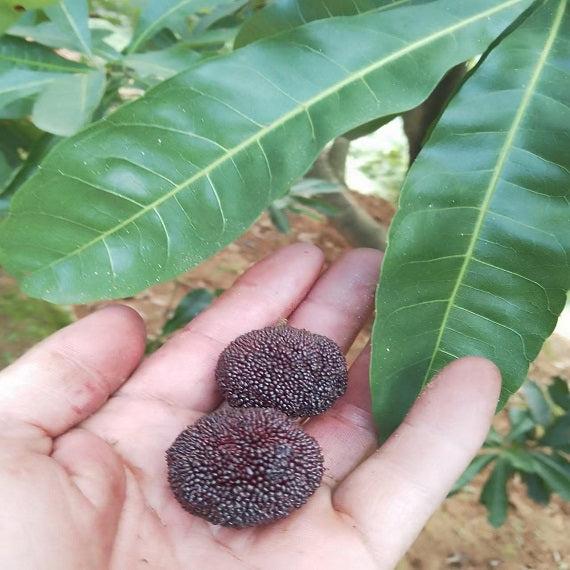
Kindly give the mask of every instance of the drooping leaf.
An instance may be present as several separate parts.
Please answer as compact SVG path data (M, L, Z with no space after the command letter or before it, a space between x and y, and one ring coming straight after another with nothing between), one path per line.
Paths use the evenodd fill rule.
M209 8L214 7L225 0L148 0L139 18L131 43L127 49L127 53L133 53L139 50L149 40L164 28L169 26L173 21L176 22L185 17L205 8Z
M87 0L59 0L56 4L46 7L44 11L53 23L56 24L60 32L75 49L89 56L92 55L90 30L88 24L88 17L89 17Z
M537 423L545 427L549 425L552 421L552 412L549 404L541 388L534 382L528 379L523 385L523 393L532 416Z
M0 255L5 268L19 277L23 288L32 295L73 303L96 298L124 296L175 276L204 259L242 234L264 209L306 171L327 142L342 133L373 118L415 107L431 90L448 68L482 50L530 4L527 0L486 0L471 4L442 0L430 4L347 18L323 20L238 50L226 57L209 60L171 78L128 105L54 148L36 175L20 188L12 203L12 214L0 227ZM358 51L345 50L344 45L361 45Z
M566 0L547 2L491 52L453 99L409 173L400 197L400 208L392 224L377 297L377 317L373 331L371 379L374 410L383 437L387 437L402 420L410 406L427 382L445 365L462 355L481 355L494 361L500 368L503 380L500 406L523 383L529 365L552 330L565 303L570 281L569 256L570 246L568 189L570 182L570 91L564 87L570 83L570 14Z
M499 456L495 453L487 453L476 456L464 472L456 482L448 494L452 495L456 493L466 485L490 463Z
M496 462L491 473L482 490L480 501L488 509L488 522L494 527L500 527L505 521L507 516L508 504L507 483L513 472L511 465L505 458L500 457Z
M44 90L35 103L32 114L32 120L36 126L48 132L61 136L69 136L74 134L89 122L92 114L100 102L105 89L105 73L95 70L85 74L69 74L57 78Z

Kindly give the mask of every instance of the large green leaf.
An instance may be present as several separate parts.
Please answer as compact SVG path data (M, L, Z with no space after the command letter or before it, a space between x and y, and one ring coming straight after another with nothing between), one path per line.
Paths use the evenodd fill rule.
M552 0L538 10L490 53L450 104L408 176L401 195L400 209L393 222L377 299L377 317L373 332L372 381L374 412L384 438L393 431L423 387L446 364L462 355L480 355L492 359L500 368L503 378L500 405L523 383L529 363L535 358L545 338L551 333L564 306L570 282L569 252L570 248L570 90L570 14L566 0Z
M236 48L279 33L285 30L292 29L312 21L337 16L350 16L375 10L396 7L406 4L417 3L418 0L280 0L275 0L246 21L239 31L234 44Z
M264 209L306 171L325 144L335 136L376 117L405 110L419 104L449 67L485 49L530 3L525 0L486 0L474 3L441 0L428 5L315 22L194 67L171 78L142 97L56 147L33 177L14 196L11 215L0 228L0 255L6 269L19 277L26 292L55 301L78 302L96 298L124 296L176 275L209 256L244 232Z

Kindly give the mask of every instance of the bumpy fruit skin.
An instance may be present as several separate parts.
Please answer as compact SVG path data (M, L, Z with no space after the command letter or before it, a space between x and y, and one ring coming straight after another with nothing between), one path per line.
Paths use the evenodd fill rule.
M277 410L253 408L243 409L227 408L205 416L182 432L167 451L168 479L174 495L184 509L215 524L239 528L270 523L286 516L295 509L303 505L319 486L324 469L321 451L317 442L299 427L293 420Z
M216 370L216 377L221 393L232 407L252 407L275 408L293 417L305 417L319 414L330 408L339 397L345 393L347 385L347 364L340 349L330 338L282 324L245 333L229 344L220 356Z

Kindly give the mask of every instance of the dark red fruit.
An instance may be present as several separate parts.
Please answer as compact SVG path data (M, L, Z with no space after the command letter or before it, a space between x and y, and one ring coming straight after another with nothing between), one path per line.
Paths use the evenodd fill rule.
M256 408L240 409L228 408L205 416L182 432L167 451L168 479L174 495L184 509L215 524L239 528L270 523L286 516L293 510L303 505L319 486L324 469L321 451L316 441L299 427L293 420L277 410Z
M223 395L232 407L252 407L275 408L293 417L304 417L319 414L331 407L338 398L345 393L347 384L347 368L345 359L339 347L330 338L283 324L252 331L239 336L221 353L216 370L216 379Z

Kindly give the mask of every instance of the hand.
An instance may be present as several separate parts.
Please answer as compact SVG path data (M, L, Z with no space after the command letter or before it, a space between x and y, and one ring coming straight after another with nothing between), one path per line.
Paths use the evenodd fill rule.
M26 570L242 569L365 569L393 568L483 442L497 402L500 381L497 369L487 360L469 357L449 365L421 396L397 432L378 450L367 385L369 353L366 349L351 368L348 392L330 411L309 421L304 427L321 443L327 472L319 489L301 509L279 522L267 526L240 530L216 527L183 511L171 494L166 481L165 451L180 431L221 404L212 375L220 351L239 334L274 323L285 316L292 325L330 336L346 351L372 309L380 255L372 250L353 250L321 274L322 253L312 246L298 244L281 250L247 271L236 284L157 352L141 363L145 342L144 324L133 310L117 306L106 308L54 334L0 374L0 568Z

